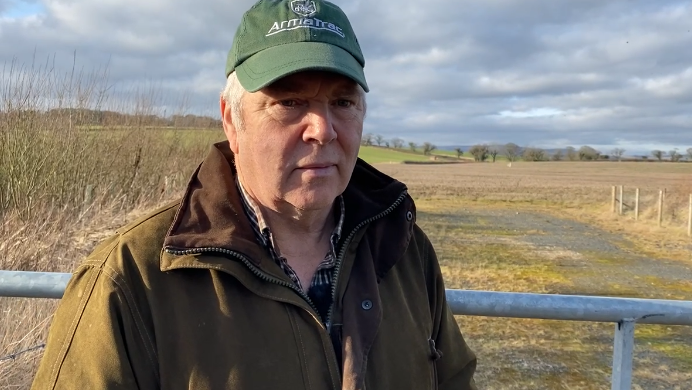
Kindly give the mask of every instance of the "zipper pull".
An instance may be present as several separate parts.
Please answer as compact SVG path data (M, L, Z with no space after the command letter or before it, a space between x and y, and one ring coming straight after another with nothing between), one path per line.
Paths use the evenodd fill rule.
M428 340L431 354L431 358L435 361L439 360L443 355L442 351L441 351L436 348L436 344L434 340L431 338Z

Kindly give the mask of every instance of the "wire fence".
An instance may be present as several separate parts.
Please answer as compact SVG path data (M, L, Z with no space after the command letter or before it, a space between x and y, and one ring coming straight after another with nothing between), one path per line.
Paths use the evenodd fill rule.
M46 344L45 343L33 347L16 352L12 354L1 357L0 358L0 362L8 361L11 360L15 360L22 355L37 350L45 348Z

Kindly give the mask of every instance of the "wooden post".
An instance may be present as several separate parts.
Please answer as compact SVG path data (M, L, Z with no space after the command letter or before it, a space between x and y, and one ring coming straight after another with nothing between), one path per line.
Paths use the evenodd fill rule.
M90 184L88 185L87 185L85 189L84 202L86 206L90 206L93 201L94 191L94 186Z
M692 238L692 194L690 194L689 205L688 224L688 236L691 236Z
M612 213L615 213L616 211L616 186L612 186L612 200L611 205Z
M635 197L635 221L638 221L639 213L639 209L640 193L640 189L638 188L636 188Z
M624 204L623 195L623 185L619 186L619 215L623 215L623 202Z
M659 193L658 212L658 226L661 227L662 225L663 204L663 197L664 191L660 189Z

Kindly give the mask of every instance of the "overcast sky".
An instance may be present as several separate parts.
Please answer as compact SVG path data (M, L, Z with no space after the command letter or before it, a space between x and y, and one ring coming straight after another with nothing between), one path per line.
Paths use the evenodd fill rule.
M349 16L366 57L365 71L371 90L365 131L415 142L431 142L439 146L514 142L523 146L554 147L591 145L607 154L616 145L633 154L657 149L692 148L692 1L668 0L336 0ZM154 85L164 96L185 96L185 105L191 112L217 116L218 94L224 83L225 58L242 13L255 1L243 0L0 0L0 62L28 64L53 57L60 68L69 69L76 51L77 67L91 69L108 66L108 82L116 88Z

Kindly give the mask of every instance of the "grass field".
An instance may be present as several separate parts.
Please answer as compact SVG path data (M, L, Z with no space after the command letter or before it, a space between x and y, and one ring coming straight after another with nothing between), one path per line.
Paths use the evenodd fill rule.
M411 161L420 162L431 161L430 156L426 156L421 153L416 153L400 150L383 148L371 146L361 146L360 148L359 157L370 164L383 163L401 163L405 161Z
M502 163L467 164L436 166L379 165L381 170L407 183L412 193L419 199L453 199L462 203L481 204L488 207L528 208L570 217L627 235L643 250L659 255L688 260L692 260L692 253L689 247L690 239L685 235L689 196L692 192L692 164L687 163L583 162L515 162L511 168ZM610 213L612 189L613 185L623 185L625 189L624 200L624 216L618 216ZM658 194L660 189L666 191L663 218L663 227L659 228L656 223ZM640 220L636 224L633 219L634 189L640 187Z

